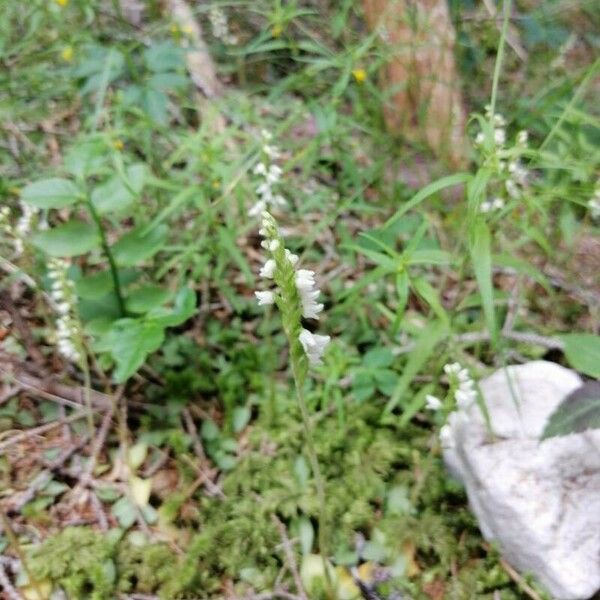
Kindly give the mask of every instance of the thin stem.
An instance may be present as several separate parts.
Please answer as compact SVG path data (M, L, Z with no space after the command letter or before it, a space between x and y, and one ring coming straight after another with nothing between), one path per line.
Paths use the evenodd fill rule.
M99 231L103 250L108 260L112 277L115 294L117 298L118 305L121 316L126 316L126 312L125 303L118 275L118 271L115 260L109 245L101 219L89 197L86 197L86 204L95 223Z
M90 435L90 439L93 439L94 433L93 410L91 400L91 382L90 371L87 358L84 353L80 366L83 372L84 380L84 399L87 411L87 421Z
M490 108L492 123L494 118L499 80L503 58L505 44L509 22L509 17L511 10L512 0L504 0L503 5L503 20L500 39L497 54L494 71Z
M314 477L319 505L318 532L319 547L323 562L326 586L329 598L334 599L333 586L328 566L328 532L326 524L326 499L324 483L321 472L313 436L311 420L304 396L302 382L299 366L296 357L291 357L292 370L295 386L297 399L301 414L303 427L307 446L307 451Z

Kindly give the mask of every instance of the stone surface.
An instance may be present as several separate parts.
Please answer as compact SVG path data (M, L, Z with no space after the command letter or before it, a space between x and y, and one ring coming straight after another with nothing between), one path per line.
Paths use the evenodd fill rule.
M452 413L442 436L445 461L449 469L466 487L471 506L478 519L484 538L497 542L508 562L523 573L533 573L557 600L576 600L589 598L600 589L600 431L592 431L539 441L548 417L564 398L583 383L577 374L554 363L535 361L525 364L501 369L480 383L480 388L490 415L494 436L489 435L481 409L477 405Z

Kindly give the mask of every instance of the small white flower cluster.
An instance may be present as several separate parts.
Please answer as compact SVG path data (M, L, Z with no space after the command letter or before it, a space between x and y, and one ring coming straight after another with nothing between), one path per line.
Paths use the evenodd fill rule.
M449 378L451 383L455 388L454 400L459 408L468 408L476 400L477 394L475 388L475 384L467 369L462 367L458 362L444 365L444 371Z
M590 212L592 219L596 220L600 220L600 180L596 186L594 193L591 199L589 199L587 204Z
M303 269L295 269L298 262L298 256L284 248L284 259L295 270L294 283L301 305L303 318L318 319L325 305L316 301L321 291L316 287L315 275L314 271ZM326 347L330 340L330 336L325 336L314 334L302 327L299 336L299 340L311 365L318 365L322 363L322 356ZM276 238L268 233L272 231L277 231L277 225L270 213L264 211L262 227L258 232L265 238L260 245L272 253L280 249L279 232ZM259 306L271 305L281 298L275 290L255 291L255 293ZM277 266L277 262L273 257L265 262L258 275L266 279L274 279Z
M212 33L214 37L229 45L236 45L238 42L238 38L230 32L228 20L226 15L220 7L213 6L209 13L209 20L211 24Z
M54 258L49 261L48 268L48 275L51 281L51 297L55 304L55 308L58 314L56 322L57 334L57 346L60 353L68 360L75 362L80 362L81 354L77 347L80 334L79 321L73 315L75 303L74 283L66 276L69 265L68 261Z
M264 130L260 133L263 140L262 150L268 163L267 165L264 161L257 164L254 169L253 173L262 177L263 181L256 190L259 199L251 208L247 213L252 217L260 215L264 211L270 208L284 207L288 203L283 196L274 192L273 187L279 183L282 173L282 169L277 165L269 162L279 157L278 149L268 143L272 140L272 135Z
M526 130L519 131L513 148L507 148L506 121L502 115L496 113L492 115L489 104L486 108L486 118L493 122L493 132L494 146L492 154L488 159L497 171L498 175L504 180L504 189L508 198L515 199L520 198L528 181L529 172L515 155L521 153L528 147L528 134ZM489 213L501 210L505 207L505 199L499 196L482 202L478 210L483 213ZM483 148L485 143L485 133L481 131L476 134L474 142L477 147Z
M454 398L457 408L448 414L446 423L440 430L439 435L441 444L443 448L450 448L454 447L454 440L456 432L462 425L468 422L468 414L466 410L473 405L477 397L477 393L475 389L475 384L467 369L455 362L444 366L444 371L447 375L454 390Z
M505 200L499 197L497 197L492 200L481 202L479 209L481 213L488 213L501 210L505 207Z
M501 114L495 113L492 118L491 109L491 105L485 106L486 116L487 120L493 119L494 128L493 133L494 142L496 146L504 146L506 139L506 120ZM485 135L483 131L477 133L474 141L476 146L482 146L485 141Z
M8 237L12 237L13 233L13 228L10 222L10 210L7 205L0 207L0 231Z
M32 229L33 220L39 215L39 210L22 202L20 203L21 211L21 215L16 225L14 233L15 233L15 251L17 255L22 254L24 249L24 241Z

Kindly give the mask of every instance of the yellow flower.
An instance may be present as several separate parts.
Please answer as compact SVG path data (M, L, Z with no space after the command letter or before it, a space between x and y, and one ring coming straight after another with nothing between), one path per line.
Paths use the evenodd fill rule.
M277 24L272 27L271 31L272 37L276 38L280 37L283 31L283 29L282 25L278 24Z
M73 58L74 52L72 46L65 46L61 52L61 57L63 60L67 62L71 62Z
M188 35L191 35L193 32L193 28L190 24L186 24L181 28L182 32Z
M56 4L63 8L68 4L69 0L55 0Z
M361 84L366 80L367 76L367 74L365 70L361 68L357 68L352 71L352 75L353 75L357 83Z
M122 140L118 139L113 142L113 144L114 148L120 151L121 150L124 148L124 144Z
M220 184L219 180L216 179L212 181L212 185L213 189L217 190L220 188Z
M177 24L173 23L170 27L170 30L173 35L175 35L179 33L179 29Z

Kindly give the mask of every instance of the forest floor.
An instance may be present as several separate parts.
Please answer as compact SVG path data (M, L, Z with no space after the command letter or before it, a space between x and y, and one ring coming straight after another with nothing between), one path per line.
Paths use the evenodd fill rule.
M231 600L324 599L318 527L327 526L332 574L338 599L549 599L530 577L517 574L481 536L462 487L445 472L438 435L444 415L426 410L428 393L450 401L444 364L459 361L477 381L505 364L543 358L593 373L591 358L571 348L567 334L600 334L600 235L592 204L600 172L598 90L599 15L590 2L518 3L498 89L497 112L505 115L506 155L516 156L518 131L529 131L528 146L517 151L529 174L516 195L505 194L506 175L492 172L474 145L468 167L456 174L442 159L385 131L377 73L387 54L379 39L367 32L357 2L234 2L215 8L199 2L193 23L170 9L182 3L144 2L141 18L120 11L118 2L7 2L0 26L0 199L15 226L0 224L0 599L225 598ZM279 216L286 242L305 268L316 270L325 308L318 330L332 338L323 363L304 386L327 495L322 515L288 367L287 346L276 311L255 306L263 257L257 219L247 216L257 199L260 161L281 167L275 191L287 200ZM471 2L452 2L467 111L485 116L500 33L497 21ZM52 259L67 256L86 360L59 352L52 292ZM466 198L484 174L489 190L504 194L502 207L485 217L492 245L474 251ZM185 62L201 30L218 76L205 64ZM114 249L126 306L120 306L104 245ZM490 339L490 319L498 323L500 341ZM98 217L105 240L88 231ZM471 120L466 135L475 140L479 121Z

